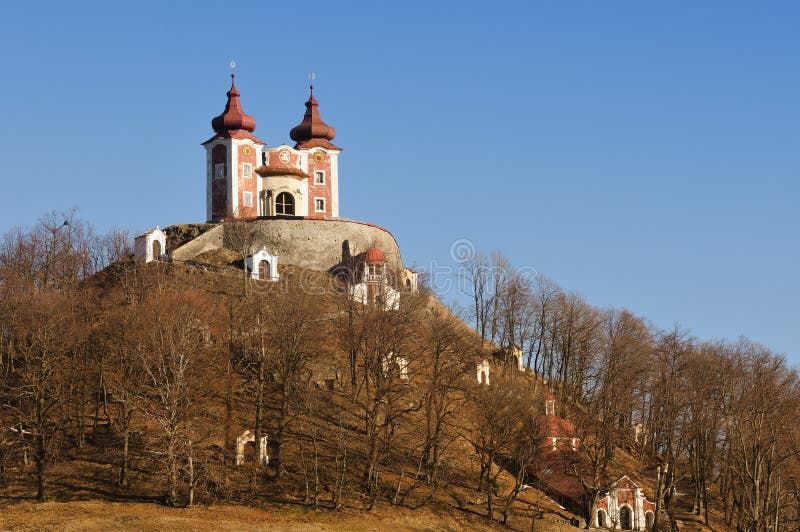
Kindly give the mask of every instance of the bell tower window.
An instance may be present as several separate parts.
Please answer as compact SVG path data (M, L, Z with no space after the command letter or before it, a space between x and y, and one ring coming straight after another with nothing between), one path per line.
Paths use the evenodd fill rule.
M248 178L252 177L252 164L250 163L244 163L243 166L242 175L244 178Z
M323 171L319 171L319 170L314 172L314 184L317 185L324 185L325 183L325 172Z
M226 177L226 167L227 151L225 145L218 145L213 148L212 153L213 175L215 179L224 178Z
M277 195L275 206L276 204L276 214L281 215L295 215L295 204L294 197L290 194L286 192L283 192Z

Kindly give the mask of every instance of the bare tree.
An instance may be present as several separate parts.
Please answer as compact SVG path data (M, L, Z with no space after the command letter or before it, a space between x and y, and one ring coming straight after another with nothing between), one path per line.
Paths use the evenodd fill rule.
M479 490L486 494L487 520L494 520L494 500L496 479L503 470L502 465L507 463L513 457L524 458L521 470L528 464L528 460L534 455L525 447L519 447L522 440L529 440L525 420L532 415L530 398L521 387L507 382L495 382L490 386L477 386L471 401L472 411L464 436L466 440L470 442L477 453L480 466ZM506 513L511 503L506 503ZM518 493L519 487L513 489Z
M669 516L672 529L677 531L677 525L674 518L673 499L676 485L681 479L678 467L682 452L685 448L684 441L685 432L683 428L687 421L685 379L688 368L688 361L693 348L692 340L676 326L673 330L661 336L655 348L655 364L652 390L654 407L652 444L656 459L659 464L656 493L656 507L654 523L654 530L658 530L662 510Z
M443 453L456 438L456 418L461 413L464 400L463 385L463 373L464 361L469 359L471 354L475 352L477 346L472 345L462 330L463 324L457 322L451 314L434 310L430 312L430 317L421 333L424 343L418 359L426 361L427 370L426 377L420 384L419 390L425 421L425 428L418 470L424 473L425 483L436 486Z
M478 250L463 266L463 279L466 285L468 295L472 298L473 304L472 312L475 320L475 328L480 335L482 342L485 342L487 338L492 296L490 287L491 277L491 266L486 256Z
M144 305L143 312L151 326L143 328L142 350L138 354L139 369L144 375L138 398L139 409L161 428L160 446L166 477L165 505L172 506L179 505L178 487L179 460L195 412L196 400L207 388L202 384L200 365L208 347L204 327L204 316L205 302L200 294L188 292L156 292Z

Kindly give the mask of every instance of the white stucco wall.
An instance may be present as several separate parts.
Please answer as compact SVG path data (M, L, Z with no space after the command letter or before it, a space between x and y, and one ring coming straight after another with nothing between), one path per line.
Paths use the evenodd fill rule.
M295 216L308 216L308 179L289 175L286 176L274 176L260 177L260 189L268 192L272 190L272 195L268 200L268 212L262 215L271 216L276 215L275 205L275 201L278 195L283 192L288 192L294 197L295 205Z
M163 231L156 227L135 238L134 252L136 261L145 263L160 259L167 254L166 243L166 235ZM157 257L153 254L153 241L158 241L160 245L161 256Z
M247 258L247 266L251 279L258 280L267 280L276 281L279 279L278 268L278 256L269 253L266 248L262 248L261 250ZM259 264L263 261L267 261L269 264L269 279L260 279L259 274Z

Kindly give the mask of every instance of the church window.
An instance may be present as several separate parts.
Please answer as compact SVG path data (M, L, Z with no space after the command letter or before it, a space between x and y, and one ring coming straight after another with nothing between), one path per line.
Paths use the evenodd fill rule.
M252 177L252 164L250 163L244 163L243 165L243 169L242 173L243 177L248 178Z
M252 206L253 204L252 196L252 192L246 191L244 192L243 193L243 202L244 206Z
M294 215L295 213L294 197L290 194L286 192L283 192L277 195L276 202L276 214L281 215Z
M322 198L315 198L315 212L325 212L325 200Z
M227 173L226 163L227 159L227 149L225 145L219 144L212 149L211 156L211 160L214 178L216 179L225 178Z
M315 171L314 174L314 183L317 185L321 185L325 184L325 172L323 171Z

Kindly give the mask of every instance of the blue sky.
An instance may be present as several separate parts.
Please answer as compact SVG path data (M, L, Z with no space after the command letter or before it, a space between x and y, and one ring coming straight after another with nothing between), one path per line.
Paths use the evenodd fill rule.
M501 249L515 264L533 267L597 305L626 307L664 328L677 322L702 339L750 337L800 362L800 284L796 275L800 254L800 104L799 4L795 2L358 2L244 2L4 3L0 20L4 128L0 129L4 192L0 197L0 232L31 223L47 211L76 207L102 231L115 225L138 231L153 225L205 221L204 140L211 136L210 119L223 109L233 59L244 109L258 120L256 134L273 146L288 141L288 131L301 119L309 72L313 71L323 118L339 131L335 142L344 148L340 164L341 215L384 225L396 235L407 263L449 263L450 243L466 237L482 250Z

